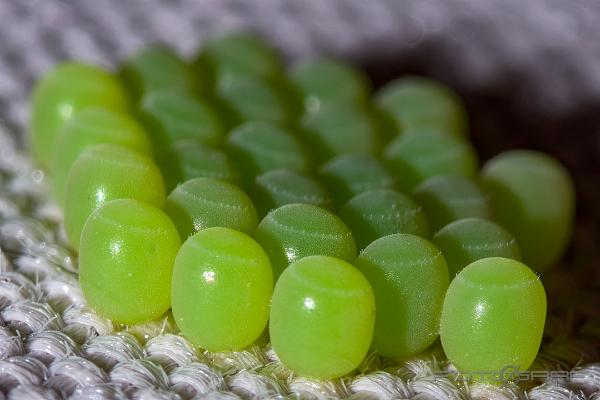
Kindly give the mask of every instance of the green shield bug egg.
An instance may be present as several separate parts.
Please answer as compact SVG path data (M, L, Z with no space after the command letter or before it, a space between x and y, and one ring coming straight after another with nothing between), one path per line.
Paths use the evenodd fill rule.
M337 205L341 205L354 196L360 193L375 189L393 189L397 187L397 183L396 179L376 157L368 154L353 153L339 156L330 160L319 168L319 178L330 190Z
M146 202L159 207L163 206L165 199L164 183L159 169L149 157L125 147L111 144L101 144L90 147L82 152L71 169L67 178L64 219L66 234L72 246L77 249L79 245L81 232L86 220L91 213L108 201L116 199L129 198Z
M300 203L312 204L330 210L333 206L333 201L324 186L314 179L306 175L283 169L276 169L257 176L251 189L251 194L262 218L270 211L274 209L287 204Z
M351 230L359 249L363 249L375 240L381 237L397 233L408 233L427 238L430 236L427 220L420 205L408 196L395 190L385 189L375 189L358 194L352 198L341 207L338 214Z
M417 187L412 193L414 198L423 208L432 232L435 232L452 221L470 217L475 217L488 219L492 219L492 212L490 203L488 197L478 185L476 182L463 176L455 175L441 175L429 178Z
M90 108L82 111L66 122L56 140L52 168L52 185L54 194L59 204L64 204L66 180L71 167L83 150L96 144L110 143L123 146L148 155L152 155L152 146L143 128L132 118L124 114L100 108Z
M441 250L447 264L451 281L465 266L479 259L491 257L502 257L521 261L521 255L519 247L514 236L496 223L485 219L475 218L467 218L450 223L438 231L431 241Z
M331 212L320 207L309 204L288 204L273 210L262 219L255 232L254 237L265 250L270 259L275 279L277 279L283 270L291 263L301 258L312 255L326 255L336 257L348 261L354 261L356 254L356 246L351 232L341 219Z
M228 228L214 227L197 232L183 244L177 256L173 273L172 290L172 307L174 318L182 333L198 346L211 351L240 350L254 342L266 328L269 312L269 305L273 287L273 277L268 257L257 243L250 237L243 233Z
M81 110L91 107L100 107L117 111L126 111L128 107L127 95L116 78L100 68L85 64L72 62L59 65L43 77L38 83L34 91L32 99L31 122L31 139L32 149L36 157L41 164L47 167L51 166L55 139L64 124Z
M405 357L417 354L431 345L438 336L441 310L449 280L447 267L440 251L428 240L409 234L393 234L376 240L363 250L356 261L356 265L369 281L375 293L377 312L373 342L373 349L385 356L398 357Z
M174 189L168 197L164 208L166 213L172 218L183 240L198 231L212 227L227 227L249 234L253 233L258 223L257 212L251 200L245 192L231 183L211 178L196 178L185 182Z
M311 256L300 259L292 264L283 272L276 285L273 293L269 327L272 346L280 360L289 368L301 375L318 379L329 379L342 376L357 368L367 353L372 339L375 314L375 303L373 293L368 281L356 268L347 262L333 257L323 256Z
M543 272L557 262L562 255L571 236L575 210L575 195L573 182L565 168L555 159L549 155L529 150L513 150L498 155L487 162L484 166L481 174L484 188L490 196L495 218L515 236L520 247L524 262L539 272Z
M423 131L434 130L456 135L466 135L468 130L467 115L460 98L446 86L429 78L413 76L407 76L393 81L384 86L376 95L376 101L379 106L395 125L396 131L405 134L419 134Z
M404 190L411 191L418 185L431 177L439 175L457 175L474 178L478 169L478 163L475 151L471 144L461 137L445 134L439 131L428 131L413 135L402 135L393 140L384 151L384 158L390 170L398 176L400 185Z
M478 260L464 268L450 284L444 302L440 326L440 335L443 348L448 358L461 372L468 373L487 371L496 374L506 367L516 368L520 371L526 371L534 360L541 342L546 313L546 297L544 288L539 278L530 268L518 261L497 257ZM476 378L486 380L486 376Z
M131 199L112 200L94 211L86 222L82 233L79 257L79 279L84 296L91 307L101 315L117 322L126 323L137 323L157 318L166 312L171 304L170 288L173 265L180 246L180 240L175 227L166 214L155 206Z

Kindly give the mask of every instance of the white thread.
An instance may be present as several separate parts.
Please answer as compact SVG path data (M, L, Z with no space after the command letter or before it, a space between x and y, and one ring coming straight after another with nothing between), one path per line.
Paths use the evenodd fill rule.
M365 392L369 394L377 400L385 400L395 398L409 398L414 395L412 390L409 385L397 376L396 376L384 371L378 371L365 375L359 376L353 379L350 385L350 389L355 393Z
M41 386L33 385L21 385L13 389L8 393L7 400L59 400L62 398L52 389Z
M47 380L46 385L67 396L71 395L77 388L82 388L90 385L94 385L106 382L108 378L105 372L92 362L84 358L76 356L70 356L54 362L49 366L50 378Z
M581 390L588 396L595 392L600 393L600 363L594 363L592 364L588 364L574 368L571 372L569 383L574 389Z
M16 272L6 272L1 274L0 275L0 310L1 310L10 305L19 301L32 300L36 300L40 297L38 291L32 282L24 276Z
M25 347L27 354L38 359L48 366L56 360L60 360L70 356L74 356L79 355L79 346L68 336L62 332L58 331L41 331L29 335L25 340Z
M260 347L256 345L253 345L246 350L230 352L206 352L205 355L214 365L226 371L231 370L238 370L258 368L266 363L266 359Z
M0 315L10 328L17 330L24 335L43 330L60 330L63 326L62 318L46 303L40 303L29 300L24 300L10 304L1 311Z
M527 392L528 399L533 400L586 400L586 396L581 393L577 393L565 387L556 385L548 384L544 384L534 388Z
M519 388L515 384L507 383L499 386L485 383L476 383L469 386L469 393L473 400L525 400Z
M191 398L197 395L205 394L217 390L221 390L225 389L223 377L219 373L209 366L202 363L194 362L189 364L175 368L169 375L169 382L171 389L178 393L184 398Z
M113 367L119 363L123 363L128 361L145 357L145 353L142 347L133 335L125 332L118 332L114 334L91 337L82 347L82 352L84 356L98 365L106 371L110 371Z
M286 392L276 377L259 374L251 370L243 370L227 378L227 382L230 390L245 399L263 398L267 396L282 395Z
M177 393L167 390L163 389L149 388L143 388L134 392L131 397L132 400L181 400L181 397Z
M83 343L89 338L110 333L113 329L112 323L108 320L102 318L85 306L75 305L66 309L63 313L63 318L65 326L63 331L73 338L78 343Z
M45 365L40 361L32 357L26 356L15 356L4 360L0 360L0 387L5 390L9 390L19 385L40 385L44 383L48 376L48 371Z
M44 280L37 285L42 295L42 299L52 306L52 308L59 312L64 313L64 311L71 307L79 307L80 310L86 303L80 286L76 278L65 274L59 279L52 279Z
M447 378L432 376L426 376L428 377L423 377L411 383L410 386L415 393L422 396L428 396L433 399L442 400L467 400L467 395L463 392L449 380Z
M114 383L118 384L123 391L129 395L142 388L147 388L168 389L168 379L163 369L159 366L148 360L141 359L133 359L117 363L110 372L110 380Z
M179 366L185 365L199 360L196 353L189 342L184 338L180 336L171 334L167 334L154 337L147 342L145 348L148 359L162 366L167 373Z
M128 400L127 396L116 384L109 383L92 385L76 389L69 400Z
M292 380L289 386L290 390L302 396L308 396L313 398L316 400L320 400L344 398L349 395L349 391L342 380L338 379L333 381L318 381L302 377L297 377Z
M23 355L24 351L24 347L20 336L14 335L13 331L8 328L4 326L0 326L0 359L4 359L15 356Z

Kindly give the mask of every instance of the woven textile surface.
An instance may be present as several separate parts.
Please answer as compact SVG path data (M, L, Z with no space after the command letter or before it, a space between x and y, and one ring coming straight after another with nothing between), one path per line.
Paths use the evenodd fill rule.
M600 191L600 143L598 139L600 99L600 2L593 0L564 1L560 0L508 0L500 2L407 0L325 0L226 0L120 1L0 0L0 399L148 399L351 398L364 399L600 399L599 253ZM329 382L318 382L293 375L280 364L265 337L244 352L208 353L192 347L178 332L170 317L138 326L118 326L94 314L86 305L77 282L77 260L66 244L61 225L61 212L51 200L44 175L27 155L26 142L29 91L38 76L62 59L75 58L111 67L146 43L162 42L174 47L183 56L191 56L207 37L234 29L252 29L272 42L289 62L318 53L336 56L364 66L378 84L402 72L427 73L453 85L464 97L473 116L473 138L483 158L511 145L529 145L554 153L573 170L580 196L578 222L566 261L544 278L550 301L544 341L530 374L518 382L494 386L453 381L453 371L438 343L417 357L400 361L369 357L353 376ZM508 121L514 125L498 134Z

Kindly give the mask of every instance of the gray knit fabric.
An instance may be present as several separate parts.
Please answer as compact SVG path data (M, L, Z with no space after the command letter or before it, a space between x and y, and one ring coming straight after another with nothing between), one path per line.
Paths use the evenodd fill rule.
M543 116L566 115L583 106L600 102L600 3L596 0L507 0L494 2L470 0L252 0L137 0L0 0L0 398L15 399L278 399L282 398L429 399L600 399L600 325L596 316L600 306L597 291L579 287L576 277L598 277L594 264L584 260L598 259L597 244L589 242L597 228L581 223L574 234L585 256L569 261L569 280L560 269L547 279L547 290L553 297L543 345L530 374L518 382L497 386L461 383L452 379L454 370L438 344L410 360L387 360L370 355L354 376L324 383L295 376L281 365L265 337L244 352L210 353L196 349L181 336L170 317L138 326L116 326L87 308L77 281L77 261L65 242L60 211L50 198L44 174L29 158L25 150L29 92L36 78L58 61L70 57L111 67L145 43L165 42L185 56L191 55L209 36L234 29L251 29L270 39L290 61L315 54L329 54L362 64L407 62L466 91L494 90L508 82L520 82L510 88L516 106L523 112Z

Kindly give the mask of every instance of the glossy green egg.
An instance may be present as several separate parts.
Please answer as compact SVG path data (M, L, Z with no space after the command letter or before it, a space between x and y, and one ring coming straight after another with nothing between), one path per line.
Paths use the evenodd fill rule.
M271 210L287 204L300 203L312 204L327 209L333 209L333 200L324 186L314 179L308 176L284 169L279 169L266 172L256 177L251 190L251 195L258 210L260 215L264 217Z
M64 124L81 110L92 107L100 107L117 111L125 111L128 107L127 96L117 79L101 68L81 63L70 62L59 65L49 72L37 83L32 96L30 129L31 133L31 144L34 155L41 164L46 167L51 166L55 140Z
M476 175L478 168L477 156L473 147L467 141L460 137L446 134L438 131L429 131L414 135L401 135L387 145L384 154L384 158L390 170L397 175L402 188L407 191L412 191L417 185L434 176L443 175L457 175L472 178Z
M265 79L271 79L282 74L282 65L276 52L263 41L257 37L245 32L233 32L210 40L206 43L195 64L199 67L200 71L212 75L217 83L241 77L257 77Z
M245 178L245 183L250 184L256 176L273 169L286 169L302 173L310 172L311 164L308 154L298 139L287 131L269 123L253 121L243 124L232 131L228 136L226 146L228 153L238 166L239 170Z
M485 189L490 196L496 220L514 234L521 250L524 262L539 272L543 272L559 261L571 237L575 211L575 193L573 183L566 169L550 155L528 150L513 150L498 155L487 162L482 169L482 179Z
M336 257L351 262L356 258L356 246L349 228L332 212L310 204L288 204L273 210L263 218L256 230L254 237L266 252L270 259L275 279L277 279L284 269L291 263L301 258L312 255L324 255Z
M287 125L292 122L297 112L295 102L291 99L282 86L275 84L270 81L253 77L237 77L237 78L224 81L215 89L222 103L233 126L248 121L261 121L279 125Z
M133 119L125 114L120 113L101 108L89 108L80 112L64 124L55 142L52 169L52 187L54 196L60 205L64 204L66 180L72 166L82 151L91 146L97 144L109 143L123 146L148 155L152 155L152 146L143 128Z
M271 342L273 349L283 364L301 376L325 380L342 376L355 370L365 357L371 342L375 317L375 304L373 292L367 280L354 266L340 259L324 256L309 256L296 261L285 270L276 284L273 294L269 326Z
M375 294L377 314L372 348L380 354L392 357L405 357L414 355L424 350L434 342L438 336L441 310L449 280L447 267L441 252L428 240L409 234L395 234L380 238L369 245L361 252L356 262L356 266L368 279Z
M317 161L324 162L332 158L343 154L356 153L376 154L381 150L382 139L378 130L379 126L374 119L372 115L359 106L351 104L332 104L320 108L316 111L304 115L300 122L302 129L303 137L311 148Z
M387 83L376 95L376 101L378 105L394 124L396 131L405 134L418 134L424 131L436 131L458 135L466 135L468 131L468 119L464 106L459 98L451 89L436 81L425 77L406 76Z
M257 211L247 194L235 185L224 181L208 178L195 178L178 186L169 194L164 207L165 211L174 222L183 240L198 231L212 227L227 227L249 234L253 233L258 223Z
M349 103L359 104L367 99L370 90L368 78L360 71L345 63L330 59L321 58L304 61L294 67L290 73L290 79L303 101L305 110L312 112L327 104Z
M164 177L167 191L172 191L177 185L194 178L210 178L222 180L237 184L241 183L241 178L236 166L227 154L222 150L205 145L198 141L191 139L174 141L166 148L161 151L156 157L156 161Z
M214 107L206 101L198 99L188 93L175 90L165 89L151 92L145 95L140 102L138 111L155 148L155 152L158 156L163 149L167 148L173 143L180 140L195 140L210 146L218 146L222 143L225 133L224 123Z
M182 333L194 344L210 351L226 351L241 350L254 342L264 330L267 324L271 296L273 289L273 277L268 257L258 244L250 237L240 232L228 228L214 227L197 232L184 243L176 257L172 285L172 309L175 320Z
M134 99L139 99L148 93L157 90L166 89L184 91L193 91L197 82L189 66L172 50L168 48L159 46L144 47L127 59L122 65L119 74L125 85Z
M491 205L487 196L476 182L463 176L453 175L439 175L428 179L415 188L412 194L416 201L422 206L427 218L430 228L434 233L450 222L469 217L491 219L492 215Z
M388 189L375 189L358 194L352 198L340 208L338 214L350 228L356 241L358 248L363 249L378 238L397 233L407 233L428 238L430 234L426 217L420 205L410 197L397 191Z
M67 236L72 246L78 250L81 232L86 219L92 212L110 200L128 198L139 200L159 207L163 206L165 199L165 192L163 180L159 169L148 156L122 146L110 144L100 144L88 148L82 152L73 165L67 178L64 214L64 223Z
M88 219L82 232L79 259L79 279L83 293L88 304L97 312L104 317L120 323L137 323L158 318L171 307L171 279L174 261L180 246L180 241L175 227L169 218L159 208L143 202L131 199L112 200L94 211Z
M464 374L473 374L475 379L487 380L494 379L493 374L502 374L504 368L510 372L527 370L536 357L542 337L546 314L546 297L544 288L538 276L525 265L515 260L493 257L476 261L463 269L450 284L444 301L440 329L441 342L448 359Z
M332 159L319 168L319 178L326 186L330 191L335 200L336 204L341 205L354 196L360 193L376 189L394 189L397 185L397 180L377 158L369 154L356 153L352 154L345 154Z
M432 241L442 252L447 263L450 279L454 278L458 272L471 263L483 258L494 257L502 257L521 261L521 253L515 237L509 232L497 223L485 219L475 218L466 218L451 223L445 226L434 235Z

